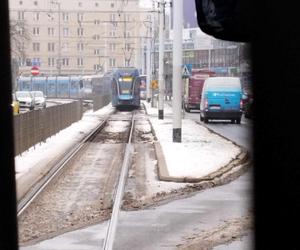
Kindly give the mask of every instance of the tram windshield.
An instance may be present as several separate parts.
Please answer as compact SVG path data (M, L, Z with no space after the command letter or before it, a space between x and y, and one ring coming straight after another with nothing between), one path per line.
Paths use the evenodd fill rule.
M121 77L123 78L119 78L119 88L120 94L132 94L132 92L133 78L131 77Z

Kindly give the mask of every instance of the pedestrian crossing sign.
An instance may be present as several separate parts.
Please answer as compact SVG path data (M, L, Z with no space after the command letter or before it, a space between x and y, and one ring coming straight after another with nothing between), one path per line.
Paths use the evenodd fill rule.
M186 66L188 65L184 65L183 67L182 74L183 77L189 77L190 76L190 72L188 67Z

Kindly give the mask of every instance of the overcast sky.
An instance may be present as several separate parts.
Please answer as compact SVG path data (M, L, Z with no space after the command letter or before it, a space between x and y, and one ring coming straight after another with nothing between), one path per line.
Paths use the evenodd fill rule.
M141 6L146 7L152 7L152 0L140 0L140 2Z

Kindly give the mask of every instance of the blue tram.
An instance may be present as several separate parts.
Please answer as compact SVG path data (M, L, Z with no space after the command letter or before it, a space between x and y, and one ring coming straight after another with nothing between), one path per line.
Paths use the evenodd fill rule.
M124 108L139 108L140 104L140 78L138 69L131 67L125 67L113 69L112 74L112 80L111 84L112 90L112 106L119 108L119 109Z

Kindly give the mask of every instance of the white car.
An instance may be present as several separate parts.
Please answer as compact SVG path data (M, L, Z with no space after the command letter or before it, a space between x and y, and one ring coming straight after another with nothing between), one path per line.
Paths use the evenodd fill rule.
M31 93L34 98L35 103L35 107L42 108L46 108L46 97L43 93L42 91L31 91Z
M20 105L20 108L24 108L32 110L34 109L35 105L34 99L30 91L16 91L15 94L16 98Z

